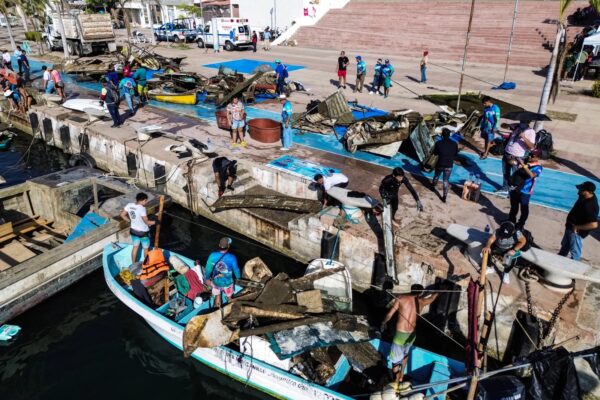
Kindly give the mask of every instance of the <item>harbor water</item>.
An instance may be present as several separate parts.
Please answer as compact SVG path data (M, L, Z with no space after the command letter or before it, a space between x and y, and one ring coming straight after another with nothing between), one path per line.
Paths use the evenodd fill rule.
M10 322L23 328L16 341L0 348L0 398L15 400L54 399L200 399L256 399L271 398L239 382L230 379L192 359L185 359L182 353L161 338L139 317L118 301L107 288L100 269ZM171 206L164 217L161 233L161 245L204 263L210 251L214 251L220 237L227 235L233 238L232 249L241 265L251 258L259 256L276 272L283 270L293 276L302 275L305 266L235 234L205 219L191 217L182 207ZM0 153L0 175L4 176L10 186L66 166L66 157L59 151L50 151L41 144L33 144L27 157L26 152L31 143L29 137L22 135L13 141L10 150ZM16 164L25 154L24 163Z

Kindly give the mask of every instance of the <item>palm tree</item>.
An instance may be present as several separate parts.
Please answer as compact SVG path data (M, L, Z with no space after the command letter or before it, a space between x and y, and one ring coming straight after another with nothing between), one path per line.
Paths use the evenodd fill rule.
M11 45L13 51L16 50L16 44L13 36L12 29L10 23L8 11L8 9L14 6L16 4L11 0L0 0L0 15L4 16L7 22L7 30Z
M558 74L560 70L560 66L558 66L560 60L559 55L559 47L564 47L566 28L566 12L573 0L560 0L559 9L559 20L557 24L557 32L552 54L548 69L546 79L544 84L539 106L538 113L545 114L552 90L554 85L558 85ZM537 121L534 129L539 130L543 128L543 121Z

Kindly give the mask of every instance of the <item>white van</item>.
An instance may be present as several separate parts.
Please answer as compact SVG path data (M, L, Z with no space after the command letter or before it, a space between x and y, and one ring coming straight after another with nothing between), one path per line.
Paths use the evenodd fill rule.
M8 19L10 22L10 26L13 27L17 25L18 24L17 19L15 16L9 15ZM0 15L0 27L7 27L7 20L5 16L4 15Z
M216 39L218 40L218 45L228 51L232 51L241 48L247 48L252 46L251 37L251 31L248 23L248 19L232 18L213 18L204 28L202 31L197 33L196 42L199 48L209 47L213 47Z

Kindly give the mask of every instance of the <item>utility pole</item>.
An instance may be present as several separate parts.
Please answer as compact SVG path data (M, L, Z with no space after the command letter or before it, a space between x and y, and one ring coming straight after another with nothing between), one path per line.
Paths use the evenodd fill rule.
M464 76L464 72L467 58L469 41L472 27L472 22L474 13L475 1L476 0L472 0L471 5L470 14L467 33L466 38L462 63L460 80L459 87L457 102L455 112L458 113L460 109L460 103L462 91Z
M512 23L511 34L510 36L508 49L505 67L503 82L506 82L511 52L515 29L517 16L518 12L518 8L519 0L515 0L515 3Z
M65 33L64 24L62 16L63 10L62 4L62 0L58 0L56 3L57 9L57 13L59 25L64 56L65 60L66 60L70 59L70 55L68 49L67 41Z
M273 0L273 21L274 29L277 30L276 10L276 0Z

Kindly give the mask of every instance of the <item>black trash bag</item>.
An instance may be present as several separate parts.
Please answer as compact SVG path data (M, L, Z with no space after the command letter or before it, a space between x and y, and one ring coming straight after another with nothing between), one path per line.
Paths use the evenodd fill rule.
M600 378L600 346L590 349L585 350L574 354L574 356L583 355L587 355L585 359L588 363L593 371L596 375L596 376Z
M530 385L528 389L528 398L535 400L577 400L581 399L581 394L580 385L573 359L573 355L567 351L563 346L555 350L542 350L531 354L529 358L532 364L532 376Z

